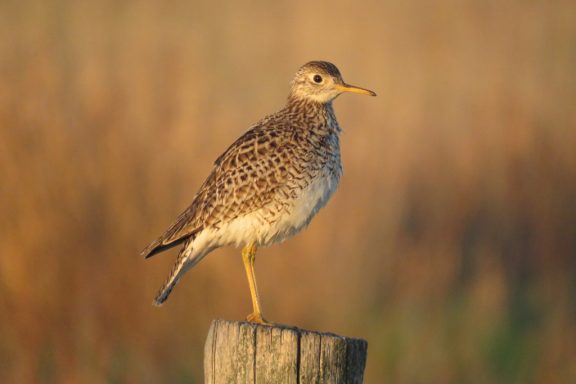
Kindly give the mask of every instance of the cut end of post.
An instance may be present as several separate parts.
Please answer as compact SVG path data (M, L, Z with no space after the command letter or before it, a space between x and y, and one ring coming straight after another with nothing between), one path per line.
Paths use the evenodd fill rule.
M285 325L263 325L254 323L222 320L214 320L210 328L205 345L204 364L205 383L256 382L305 383L314 382L362 383L367 353L367 342L362 339L351 338L328 333L305 330Z

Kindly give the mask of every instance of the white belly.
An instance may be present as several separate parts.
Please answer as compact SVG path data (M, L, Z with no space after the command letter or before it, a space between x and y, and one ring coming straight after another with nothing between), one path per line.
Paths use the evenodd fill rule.
M308 225L311 220L316 214L328 201L337 188L339 180L339 175L326 175L316 179L312 182L301 192L299 197L294 201L290 213L282 216L274 226L275 235L270 238L269 243L282 241L295 234Z
M336 189L339 181L339 174L328 174L317 178L298 194L297 198L291 201L288 209L282 212L272 221L266 219L268 215L264 210L258 210L236 219L214 231L211 236L216 246L233 245L240 246L253 241L258 245L270 245L284 240L292 236L308 225L317 212L325 205Z

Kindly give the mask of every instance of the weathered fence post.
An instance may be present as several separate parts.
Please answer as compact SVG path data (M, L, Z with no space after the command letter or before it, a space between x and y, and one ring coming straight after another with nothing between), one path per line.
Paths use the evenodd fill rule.
M205 343L204 360L205 384L234 383L248 383L252 384L277 383L339 383L343 384L362 383L368 343L364 340L344 337L329 333L314 332L281 325L266 326L252 323L221 320L213 320Z

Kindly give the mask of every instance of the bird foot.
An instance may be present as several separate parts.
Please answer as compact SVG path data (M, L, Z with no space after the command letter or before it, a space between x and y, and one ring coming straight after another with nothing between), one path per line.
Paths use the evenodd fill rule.
M251 314L247 316L246 320L249 322L256 323L263 325L273 325L273 323L269 322L263 318L261 314L259 313L251 313Z

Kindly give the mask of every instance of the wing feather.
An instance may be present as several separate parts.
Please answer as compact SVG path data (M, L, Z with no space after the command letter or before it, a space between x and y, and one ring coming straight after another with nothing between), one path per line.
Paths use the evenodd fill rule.
M215 165L210 175L203 184L193 200L192 204L181 214L165 233L143 250L141 254L147 258L179 244L196 235L206 227L217 227L221 221L228 221L264 206L272 201L278 184L286 181L287 173L272 164L274 152L288 136L283 134L267 120L267 124L258 124L249 130L238 139L215 161Z

